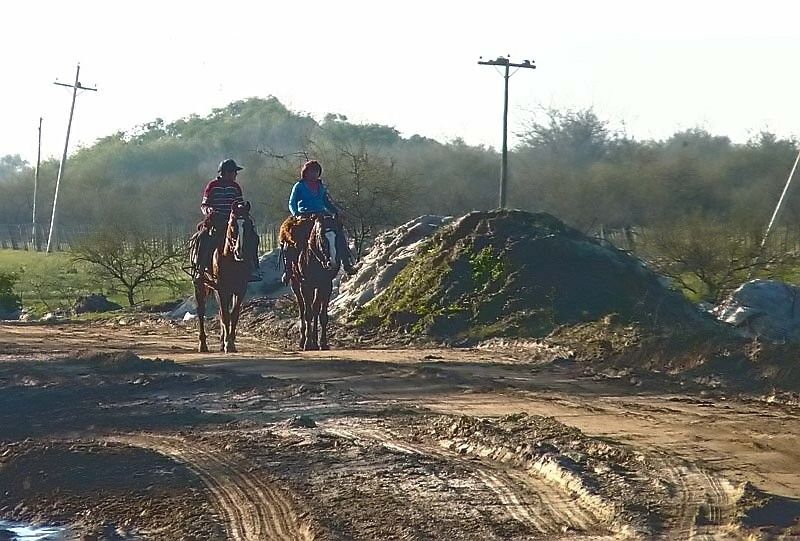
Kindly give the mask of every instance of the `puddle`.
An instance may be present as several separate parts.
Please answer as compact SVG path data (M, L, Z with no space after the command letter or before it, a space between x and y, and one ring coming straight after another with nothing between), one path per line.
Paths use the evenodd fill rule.
M0 520L0 539L7 539L1 535L7 532L12 532L14 541L65 541L67 532L65 528L53 526L30 526L20 523Z

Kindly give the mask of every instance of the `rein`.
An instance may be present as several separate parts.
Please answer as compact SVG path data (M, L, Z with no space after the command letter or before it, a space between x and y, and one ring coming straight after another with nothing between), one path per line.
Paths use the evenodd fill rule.
M323 254L324 250L323 239L328 231L334 232L334 229L326 229L321 218L315 222L308 244L308 249L311 254L321 265L324 269L329 270L334 266L335 261L330 256L330 248L329 248L327 257Z

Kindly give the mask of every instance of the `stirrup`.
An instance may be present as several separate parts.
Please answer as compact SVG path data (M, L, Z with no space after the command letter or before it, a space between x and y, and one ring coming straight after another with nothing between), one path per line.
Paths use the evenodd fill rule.
M347 275L351 276L355 275L357 271L355 267L351 263L347 262L343 262L342 265L343 270L344 270Z

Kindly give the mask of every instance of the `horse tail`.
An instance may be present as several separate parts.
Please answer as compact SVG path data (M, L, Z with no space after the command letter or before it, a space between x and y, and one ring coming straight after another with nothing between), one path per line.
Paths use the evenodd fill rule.
M197 279L200 276L201 272L199 268L200 263L199 262L201 235L205 232L198 230L192 235L187 242L188 246L188 265L184 269L193 279Z

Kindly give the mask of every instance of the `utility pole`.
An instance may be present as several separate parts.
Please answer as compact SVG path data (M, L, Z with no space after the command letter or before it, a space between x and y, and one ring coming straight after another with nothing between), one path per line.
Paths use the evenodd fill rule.
M66 163L71 126L73 118L75 103L78 89L96 91L96 88L83 87L79 81L80 64L78 64L76 71L75 81L73 85L56 82L54 84L71 88L73 89L73 93L65 142L64 149L58 172L49 231L46 252L50 253L54 230L56 222L56 214L59 189Z
M32 207L32 243L34 251L38 251L39 247L38 238L36 228L37 224L36 219L36 206L38 186L41 154L41 144L42 116L39 120L38 133L37 160L34 178L33 204Z
M794 175L800 161L800 151L790 172L781 195L771 218L765 231L755 263L759 261L764 252L768 238L772 229L779 221ZM751 277L754 269L751 269L750 276Z
M509 54L506 58L501 56L494 60L483 61L481 56L478 65L502 66L505 68L504 73L504 96L503 127L502 148L500 178L499 205L500 208L505 208L506 204L507 180L507 136L508 114L508 94L509 78L520 69L525 68L532 69L536 69L535 62L528 60L523 60L522 63L511 63ZM511 67L518 68L510 73Z

